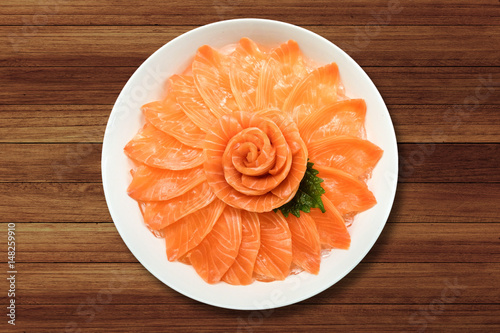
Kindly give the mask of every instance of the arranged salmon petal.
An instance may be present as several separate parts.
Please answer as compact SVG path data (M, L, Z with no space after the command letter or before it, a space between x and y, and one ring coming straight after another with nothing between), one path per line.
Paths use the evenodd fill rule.
M192 169L180 170L171 170L154 168L144 165L142 165L133 171L133 178L127 190L129 196L138 201L159 201L168 200L180 196L202 182L206 181L205 173L202 167L197 167Z
M189 257L191 263L199 275L208 283L212 284L220 281L223 276L235 261L240 247L242 236L242 230L241 213L239 209L235 209L231 207L226 207L208 235L204 238L202 242L192 250Z
M261 70L268 56L258 44L248 38L242 38L236 48L232 56L232 60L230 74L230 82L232 91L240 110L245 111L253 111L256 107L256 98L258 82Z
M271 212L259 214L261 243L254 267L254 275L257 280L266 281L279 280L283 280L289 275L292 262L292 244L291 233L287 221L280 212L277 213Z
M159 101L146 104L142 108L143 113L147 121L160 130L174 137L182 143L191 147L201 148L206 133L203 131L189 119L176 102L174 97L170 93L164 101Z
M211 110L216 117L238 110L238 106L232 92L230 83L229 74L231 63L231 58L206 45L199 48L192 64L192 71L196 87L203 99L205 103Z
M152 124L146 123L142 129L124 148L125 153L132 159L150 166L163 169L178 170L188 169L196 167L202 164L204 160L203 154L203 150L194 148L183 144L173 137L155 128Z
M169 261L174 261L184 256L189 251L199 245L212 229L222 214L226 206L222 201L215 199L211 204L184 217L172 224L164 228L163 232L165 236L167 257Z
M216 197L207 182L203 182L179 196L169 200L163 201L156 201L144 203L143 214L145 223L153 230L159 230L200 209L206 206L215 200Z
M373 194L364 182L355 178L347 173L338 169L318 165L314 165L315 169L319 171L318 177L322 178L324 181L322 185L326 192L324 195L331 201L342 215L351 212L359 212L364 211L372 207L376 204L376 200Z
M315 222L318 232L320 241L322 248L329 249L335 248L342 249L347 249L350 247L351 239L344 220L336 208L326 196L322 196L322 201L326 212L324 213L318 208L311 209L310 216Z
M307 116L299 125L300 134L307 145L316 140L331 136L346 135L364 138L365 134L364 126L366 111L366 104L364 100L360 99L350 99L330 104Z
M382 156L384 151L370 141L350 136L329 136L310 142L308 146L309 157L311 161L317 164L340 169L350 174L355 177L362 177L368 175L378 162Z
M260 246L260 224L258 214L241 210L242 234L241 242L237 257L233 263L222 278L224 282L234 285L247 285L253 283L253 276L254 266Z
M288 225L290 229L292 241L292 263L306 271L312 274L318 274L319 272L321 259L321 250L320 239L315 222L309 214L301 213L299 218L291 214L287 218Z

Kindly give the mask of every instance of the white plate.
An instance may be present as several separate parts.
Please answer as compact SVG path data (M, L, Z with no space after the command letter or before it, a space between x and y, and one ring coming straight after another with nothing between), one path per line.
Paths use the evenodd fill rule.
M102 155L102 174L105 197L113 220L125 244L146 269L168 286L185 295L201 302L224 308L254 310L274 308L296 303L315 295L330 287L345 276L364 258L379 236L389 215L395 195L398 170L398 159L395 132L386 105L372 81L356 62L338 47L322 37L308 30L282 22L258 19L239 19L219 22L200 27L184 34L166 44L147 59L130 78L118 98L111 113L105 133ZM189 63L199 47L205 44L218 48L230 43L237 43L241 37L247 37L265 45L277 45L290 39L297 41L305 55L321 65L333 62L337 62L348 97L365 99L368 108L366 123L368 138L384 150L384 155L374 170L369 185L378 202L375 207L358 215L350 229L352 243L349 250L334 250L328 258L322 260L320 273L316 277L305 272L282 281L269 283L255 282L248 286L233 286L223 283L209 285L200 278L191 266L167 261L164 241L155 237L144 225L137 203L127 195L126 189L131 180L130 171L132 164L123 152L123 148L145 122L139 108L144 104L159 99L166 80L173 74L181 72Z

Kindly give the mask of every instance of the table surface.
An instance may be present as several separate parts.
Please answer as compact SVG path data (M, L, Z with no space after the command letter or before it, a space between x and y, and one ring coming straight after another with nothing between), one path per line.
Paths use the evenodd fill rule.
M460 1L403 0L307 1L290 0L268 1L217 0L145 1L138 2L91 0L3 0L0 8L0 218L3 235L7 234L8 223L16 223L16 327L7 324L4 313L0 331L118 332L133 331L279 332L300 331L496 331L500 331L500 208L500 4L498 0ZM386 101L396 129L401 162L401 175L393 210L381 236L369 254L348 276L326 291L298 304L266 312L246 312L215 308L192 300L166 287L138 263L119 236L107 210L101 182L100 159L104 129L114 101L131 74L154 51L173 38L197 26L224 19L256 17L280 20L303 26L329 39L350 54L368 73ZM5 312L8 285L2 277L1 304ZM6 250L5 236L1 252Z

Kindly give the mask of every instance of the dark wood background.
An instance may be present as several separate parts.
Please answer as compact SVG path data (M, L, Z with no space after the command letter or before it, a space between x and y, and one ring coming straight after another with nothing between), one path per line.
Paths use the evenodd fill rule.
M372 15L388 9L389 0L319 1L280 0L276 1L210 0L132 1L90 0L1 0L0 13L0 214L3 261L6 262L6 235L8 222L16 222L17 260L16 328L6 324L7 285L2 277L0 331L52 332L203 331L207 332L416 331L440 332L444 331L491 332L500 330L500 111L500 4L499 0L399 1L400 11L377 23ZM198 303L166 287L137 262L118 235L107 210L101 185L100 158L103 134L112 105L131 74L154 51L173 38L197 26L224 19L258 17L286 21L313 30L346 50L368 72L386 101L397 131L401 163L401 176L394 208L380 239L363 261L344 279L321 294L295 305L266 312L249 312L221 309Z

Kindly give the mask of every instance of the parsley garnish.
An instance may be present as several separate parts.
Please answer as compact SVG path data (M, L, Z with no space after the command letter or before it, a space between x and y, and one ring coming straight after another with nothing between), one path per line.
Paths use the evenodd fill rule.
M316 175L320 172L312 168L315 163L307 162L307 168L298 190L294 197L287 203L273 211L276 213L279 209L286 218L291 212L295 217L300 217L300 211L310 213L310 208L319 208L325 214L325 210L320 196L326 192L321 186L323 180Z

